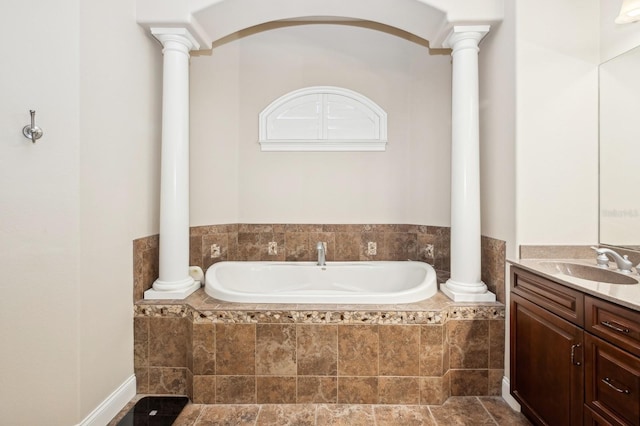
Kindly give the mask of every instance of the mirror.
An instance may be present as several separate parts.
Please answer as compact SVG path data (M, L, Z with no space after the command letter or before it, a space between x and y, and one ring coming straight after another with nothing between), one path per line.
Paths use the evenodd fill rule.
M599 74L600 106L600 137L599 141L600 179L599 195L600 199L600 220L599 239L601 244L611 245L640 250L640 46L639 46L600 65Z

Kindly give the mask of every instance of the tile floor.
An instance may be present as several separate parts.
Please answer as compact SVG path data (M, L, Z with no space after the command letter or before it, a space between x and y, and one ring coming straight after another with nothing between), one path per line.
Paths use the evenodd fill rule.
M476 425L502 425L506 426L531 425L523 415L512 410L501 397L481 397L451 397L442 405L437 406L399 405L362 405L288 404L209 405L201 404L187 404L173 426L188 426L223 425L233 426L254 425L294 426L315 425L324 425L373 426L394 425L409 426L414 425L453 426ZM115 426L135 401L131 402L108 426Z

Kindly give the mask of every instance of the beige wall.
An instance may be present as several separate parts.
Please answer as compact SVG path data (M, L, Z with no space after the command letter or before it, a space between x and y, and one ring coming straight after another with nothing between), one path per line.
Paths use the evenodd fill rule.
M426 46L379 28L329 24L313 24L281 27L264 27L213 49L212 54L193 57L191 65L192 119L191 130L191 222L193 226L228 222L321 223L420 223L434 225L449 225L450 123L450 57L447 53L431 54ZM258 115L271 101L292 90L315 85L341 86L360 92L377 103L389 113L389 141L386 153L291 153L261 152L258 142Z
M158 232L159 181L162 79L161 46L135 22L134 0L111 0L107 2L81 2L80 13L80 176L80 219L79 332L79 411L81 419L93 410L133 373L133 314L131 309L133 281L132 239Z
M515 253L515 232L516 228L515 201L516 186L515 139L515 125L516 121L515 96L516 81L515 68L516 45L515 40L515 7L513 2L506 2L504 21L493 27L480 46L479 62L480 94L480 127L481 197L482 234L507 241L507 256L512 257Z
M482 233L507 242L507 258L517 259L520 244L592 244L597 242L598 160L597 68L599 60L598 22L600 6L598 0L505 1L505 20L493 30L481 46L480 62L481 72L481 105ZM505 376L509 375L508 338L506 343Z
M598 218L598 89L597 68L599 61L598 47L599 0L545 0L517 2L516 40L517 46L516 64L517 86L516 93L517 125L517 231L519 244L593 244L597 242Z
M64 48L77 45L78 27L78 0L60 0L53 2L24 1L5 4L0 19L0 36L3 40L3 58L0 70L0 190L0 375L3 384L0 388L0 409L3 423L14 425L51 424L73 424L77 419L78 379L77 363L79 348L78 334L79 254L79 169L78 152L80 137L77 122L79 114L78 96L79 54L77 48ZM34 145L22 136L22 127L29 122L29 109L37 110L36 124L44 129L44 137ZM52 15L57 17L53 26Z
M158 128L161 63L159 47L135 24L135 1L119 0L103 7L74 0L30 1L7 4L0 18L0 35L6 40L0 76L0 174L0 285L3 293L0 303L0 375L4 384L0 389L1 422L13 425L69 425L79 423L133 373L132 346L132 238L157 232ZM34 145L21 135L21 128L29 121L28 109L37 109L37 124L44 129L44 137Z

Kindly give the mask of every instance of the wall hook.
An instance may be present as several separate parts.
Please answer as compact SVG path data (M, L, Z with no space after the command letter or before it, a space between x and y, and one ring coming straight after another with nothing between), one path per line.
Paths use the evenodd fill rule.
M32 143L34 143L42 137L43 133L42 129L35 125L35 110L30 110L31 120L30 125L26 125L23 129L23 134L26 138L31 139Z

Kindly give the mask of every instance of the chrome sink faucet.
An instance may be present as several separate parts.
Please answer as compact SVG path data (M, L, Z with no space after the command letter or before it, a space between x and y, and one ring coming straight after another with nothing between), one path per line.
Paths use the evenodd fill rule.
M325 244L322 242L317 242L317 246L316 247L318 254L318 258L317 265L320 266L326 266L326 249L327 251Z
M596 251L597 255L596 262L597 260L597 266L601 268L608 268L609 257L615 261L619 270L617 271L627 274L631 273L632 263L629 259L627 255L621 256L613 250L606 248L590 247Z

